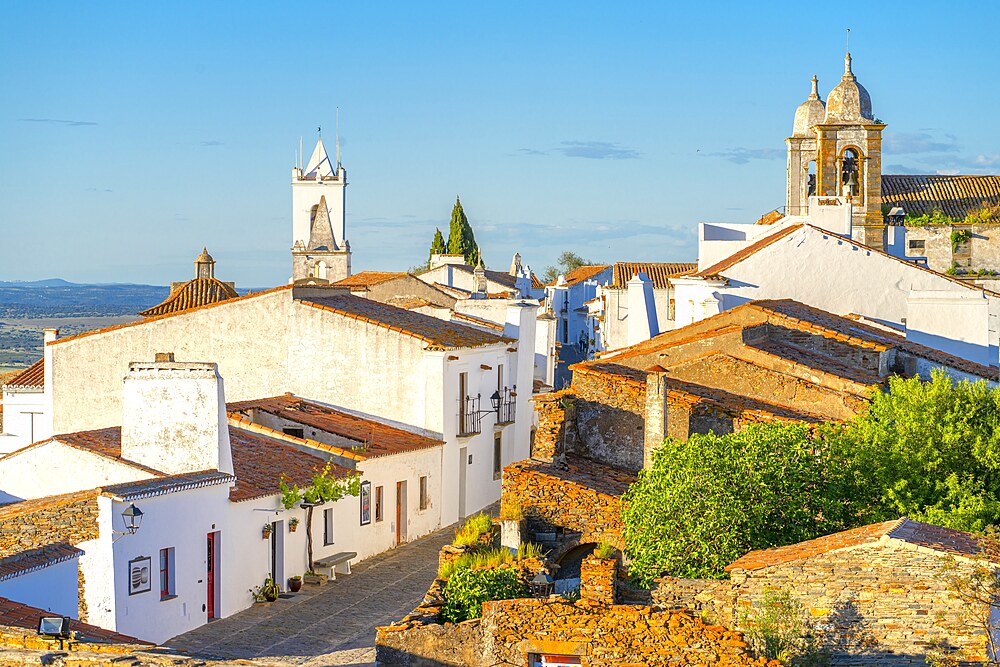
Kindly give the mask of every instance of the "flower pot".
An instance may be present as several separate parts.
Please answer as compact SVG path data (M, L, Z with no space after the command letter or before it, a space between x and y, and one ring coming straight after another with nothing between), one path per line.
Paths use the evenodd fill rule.
M270 538L271 534L271 530L267 529L262 531L262 539L266 540Z
M301 588L303 583L301 578L294 577L288 579L287 584L288 588L290 592L295 593L299 592Z
M298 525L297 523L290 523L289 526L289 532L293 532L292 533L296 532Z
M267 602L274 602L278 599L279 595L277 593L271 592L267 592L269 593L265 593L264 597Z
M328 580L328 576L321 574L316 574L314 575L304 575L302 580L305 584L312 585L316 585L321 586L326 584Z

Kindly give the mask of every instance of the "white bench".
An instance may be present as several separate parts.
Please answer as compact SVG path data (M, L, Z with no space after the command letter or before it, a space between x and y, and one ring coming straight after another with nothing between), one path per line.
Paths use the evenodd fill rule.
M330 570L330 579L336 580L336 573L345 574L350 574L350 561L358 556L356 552L341 552L319 560L314 561L314 565L317 572L328 569Z

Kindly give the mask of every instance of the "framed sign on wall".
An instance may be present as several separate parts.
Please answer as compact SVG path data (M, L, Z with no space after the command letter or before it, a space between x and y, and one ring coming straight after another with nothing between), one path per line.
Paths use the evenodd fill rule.
M360 525L366 525L371 523L371 481L365 481L361 483L360 490Z
M128 562L128 589L129 595L134 595L151 591L151 557L138 557Z

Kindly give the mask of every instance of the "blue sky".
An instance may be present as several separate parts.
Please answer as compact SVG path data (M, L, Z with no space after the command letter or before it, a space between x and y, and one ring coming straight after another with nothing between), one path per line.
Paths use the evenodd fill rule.
M1000 173L1000 135L992 122L1000 102L994 33L1000 9L981 3L840 3L836 16L810 12L818 3L498 3L87 3L10 1L0 9L0 280L63 278L75 281L165 283L190 276L195 255L206 244L218 262L217 276L250 288L285 283L290 275L290 174L301 135L309 152L319 124L329 140L339 105L344 164L348 170L348 232L355 269L405 269L424 260L435 226L446 227L454 197L460 195L488 264L506 268L515 249L538 271L566 248L600 261L694 259L697 221L748 221L784 203L784 139L815 72L823 98L842 75L845 28L850 27L855 72L872 95L874 114L886 122L885 173Z

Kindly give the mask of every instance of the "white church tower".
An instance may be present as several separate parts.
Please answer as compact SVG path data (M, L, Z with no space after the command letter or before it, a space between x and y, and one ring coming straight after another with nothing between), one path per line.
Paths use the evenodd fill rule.
M294 167L292 171L293 239L292 251L293 267L293 282L299 284L326 284L335 282L351 275L351 259L350 246L345 236L346 171L341 164L338 144L335 165L330 158L320 137L305 168Z

